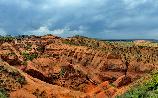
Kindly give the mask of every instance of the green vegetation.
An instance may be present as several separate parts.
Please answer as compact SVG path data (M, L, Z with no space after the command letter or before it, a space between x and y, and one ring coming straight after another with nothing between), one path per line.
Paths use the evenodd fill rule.
M11 36L7 36L3 37L5 36L0 36L0 42L10 42L14 40L15 38Z
M131 89L124 94L120 96L116 97L119 98L158 98L158 72L157 72L142 78L136 82L131 86Z
M32 46L32 44L27 44L25 48L26 50L30 50Z
M0 98L7 98L7 97L4 93L0 92Z
M66 69L62 68L59 74L59 75L63 77L65 75L66 71Z
M21 64L25 66L27 66L27 61L23 61Z
M26 52L23 52L21 53L23 56L27 61L29 60L33 61L32 60L38 57L38 53L37 55L36 53L30 54Z
M21 84L25 84L26 82L25 78L23 76L19 76L16 80L17 80L17 82Z
M44 53L45 49L45 46L47 45L42 45L37 47L37 51L42 52L40 53Z
M7 98L7 92L4 88L0 88L0 98Z

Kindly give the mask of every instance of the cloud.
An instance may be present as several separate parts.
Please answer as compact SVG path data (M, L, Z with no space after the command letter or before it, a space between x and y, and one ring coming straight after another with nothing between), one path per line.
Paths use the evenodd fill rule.
M51 34L63 37L75 36L74 35L86 33L87 32L82 31L83 29L81 26L79 30L73 30L73 31L69 29L71 28L67 27L66 27L62 29L56 29L51 31L50 29L49 31L49 28L45 26L44 26L42 27L41 27L36 30L25 32L24 35L28 34L31 35L38 35L38 36L42 35Z
M0 27L3 31L7 32L6 34L16 35L23 34L31 34L42 35L48 33L50 33L65 37L77 34L79 34L91 37L105 38L137 38L135 37L145 38L150 37L155 39L158 36L151 36L154 35L158 35L158 11L157 13L158 7L158 0L13 0L15 1L7 0L0 0Z
M31 31L25 32L25 34L29 34L28 33L32 35L40 35L53 34L59 35L64 33L67 29L63 28L65 29L57 29L52 31L47 28L49 27L40 27L39 29Z
M138 1L134 0L136 1L130 0L123 0L126 5L127 5L130 10L131 7L131 9L136 7L142 4L144 4L148 2L150 0L136 0Z

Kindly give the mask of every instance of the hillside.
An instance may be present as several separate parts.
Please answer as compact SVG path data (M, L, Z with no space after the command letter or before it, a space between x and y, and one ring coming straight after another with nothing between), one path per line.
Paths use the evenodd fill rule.
M155 92L157 91L157 87L158 81L157 81L158 57L158 43L148 41L144 41L140 40L127 42L121 41L106 41L89 38L81 36L76 36L68 38L61 38L56 36L50 35L46 35L44 36L33 36L11 37L0 37L0 42L0 98L8 98L6 97L15 98L80 98L113 98L117 97L122 98L136 98L144 96L147 97L152 95L154 96L158 96ZM143 86L147 84L150 85L145 88ZM142 91L140 92L132 92L134 91ZM136 85L141 85L140 86L134 86Z

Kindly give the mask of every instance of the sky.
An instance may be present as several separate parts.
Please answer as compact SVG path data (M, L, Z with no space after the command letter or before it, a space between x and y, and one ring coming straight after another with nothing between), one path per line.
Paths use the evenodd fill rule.
M0 35L11 35L15 36L20 35L41 35L52 34L57 35L63 37L68 37L76 35L81 35L89 37L105 39L158 39L158 0L0 0Z

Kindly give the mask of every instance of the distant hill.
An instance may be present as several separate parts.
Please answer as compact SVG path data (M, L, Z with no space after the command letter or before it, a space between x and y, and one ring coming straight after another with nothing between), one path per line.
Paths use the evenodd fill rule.
M100 40L103 41L122 41L129 42L138 40L142 40L154 42L158 42L158 40L154 39L107 39L105 40Z

